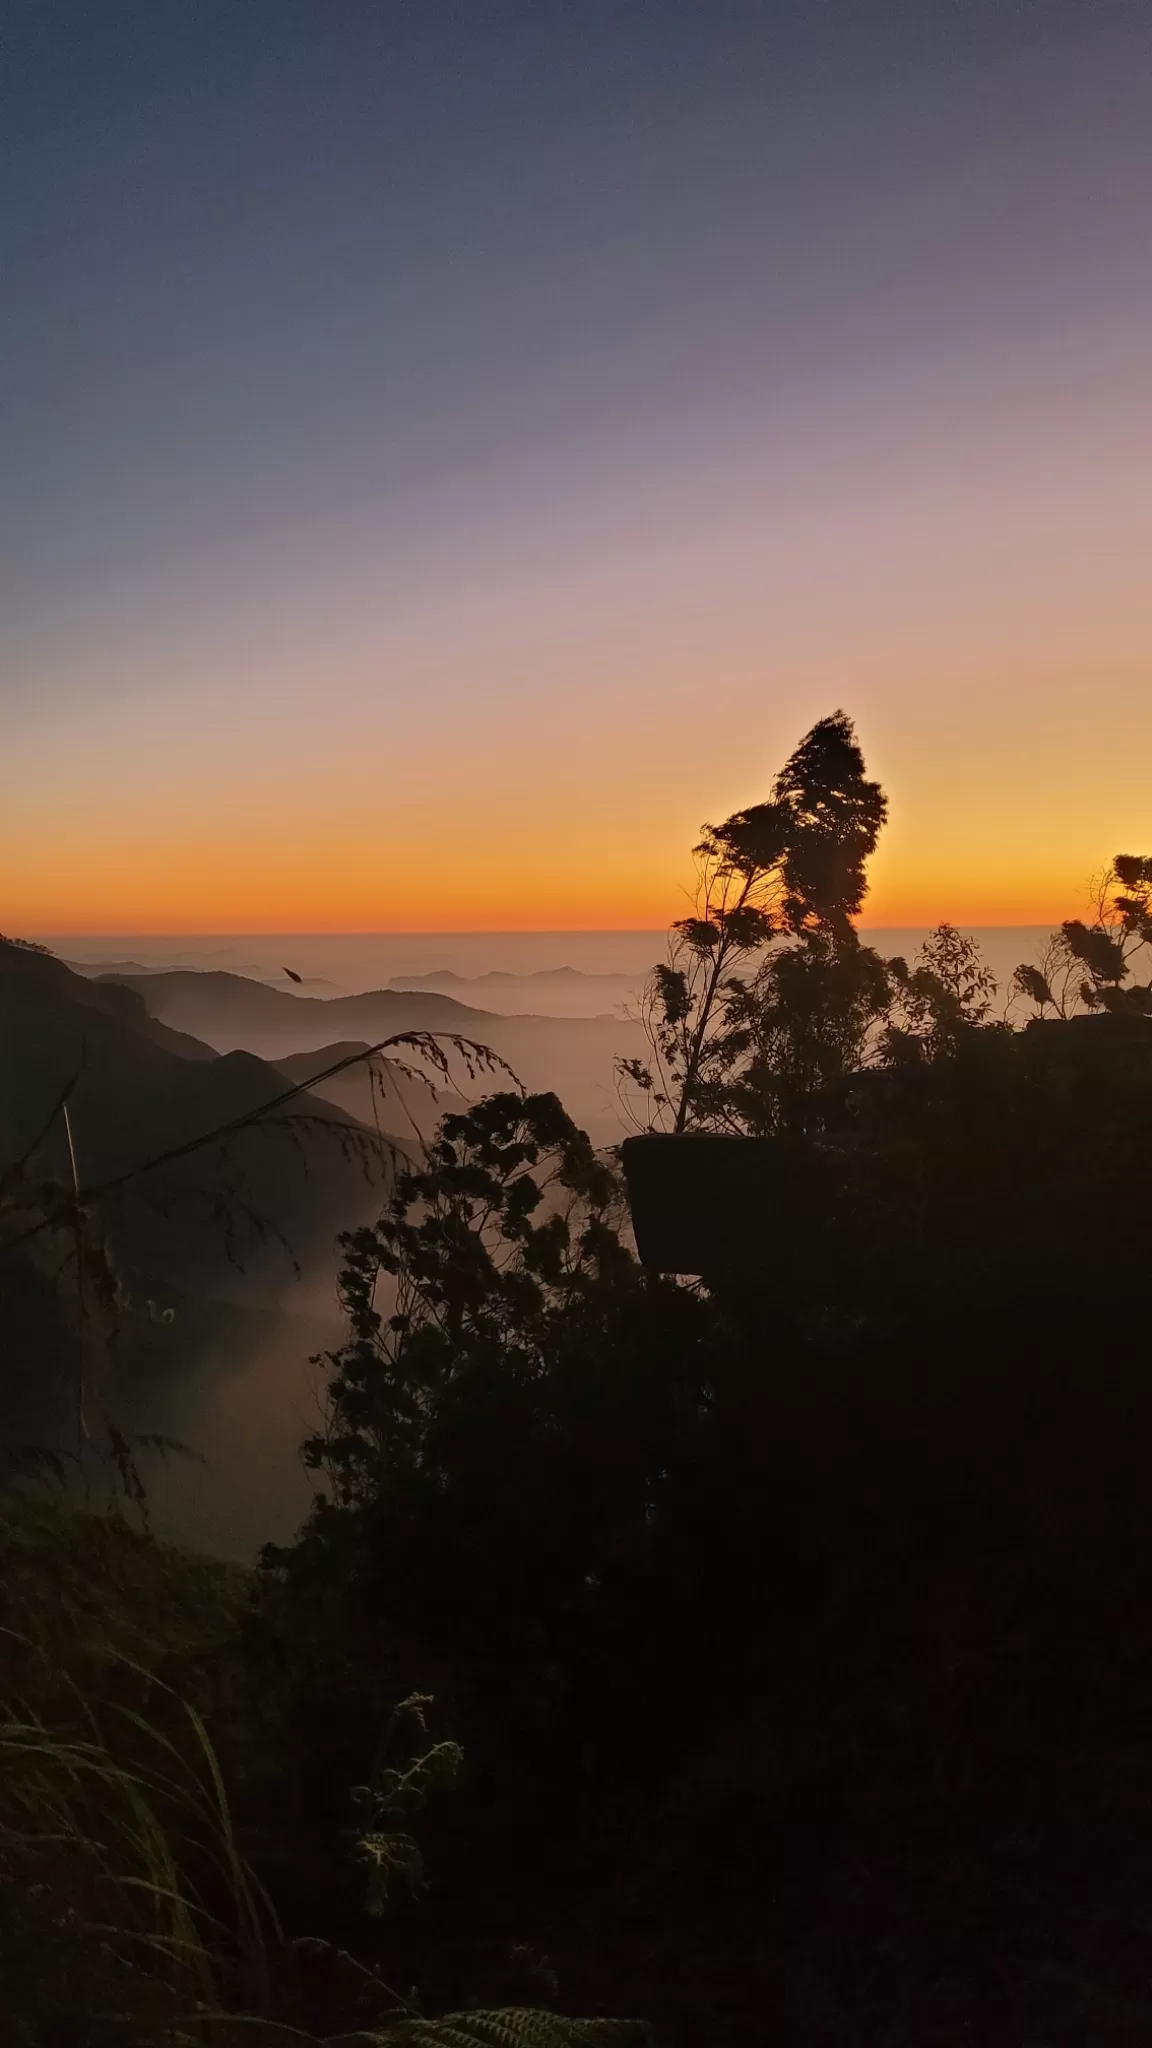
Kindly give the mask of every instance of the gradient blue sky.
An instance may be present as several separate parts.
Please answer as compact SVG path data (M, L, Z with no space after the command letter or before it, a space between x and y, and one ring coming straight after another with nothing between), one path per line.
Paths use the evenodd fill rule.
M1040 920L1076 909L1086 876L1118 846L1150 846L1152 9L1142 0L923 0L909 5L719 0L98 0L15 0L0 49L0 662L5 928L45 931L646 925L673 911L697 823L757 797L807 723L843 703L894 799L870 910L876 922Z

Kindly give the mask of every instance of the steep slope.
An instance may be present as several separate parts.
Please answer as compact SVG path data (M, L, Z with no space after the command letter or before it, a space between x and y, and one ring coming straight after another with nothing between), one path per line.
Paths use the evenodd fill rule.
M141 1321L171 1308L183 1329L209 1299L255 1302L284 1288L297 1261L332 1260L335 1234L373 1211L389 1168L387 1151L340 1106L307 1093L246 1128L138 1175L145 1164L273 1102L286 1091L283 1075L246 1051L223 1056L151 1018L132 990L90 983L51 958L0 943L0 1239L6 1246L40 1217L43 1187L71 1185L69 1134L58 1105L65 1092L79 1180L86 1191L122 1181L89 1204L89 1237L105 1242L131 1308L115 1340L127 1363L156 1349ZM63 1303L53 1275L63 1272L65 1292L75 1286L68 1234L44 1231L14 1251L0 1249L0 1422L5 1395L34 1385L59 1362L73 1296ZM166 1346L169 1363L179 1359L179 1335Z
M271 1102L285 1091L279 1072L245 1050L223 1057L212 1047L153 1018L135 992L117 984L97 985L73 974L58 961L4 945L0 949L0 1162L19 1157L34 1139L65 1087L72 1082L69 1107L83 1184L89 1187L125 1173L152 1156ZM31 1161L42 1173L63 1171L68 1163L62 1120L52 1121ZM289 1116L335 1127L349 1122L328 1103L306 1096L272 1117L282 1125ZM256 1130L234 1144L269 1136Z
M10 1018L15 1029L20 1004L36 1001L50 1007L53 997L59 1005L75 1013L115 1019L119 1025L142 1039L188 1059L208 1061L216 1057L216 1048L164 1023L149 1008L129 980L117 977L94 979L47 952L0 939L0 1033Z

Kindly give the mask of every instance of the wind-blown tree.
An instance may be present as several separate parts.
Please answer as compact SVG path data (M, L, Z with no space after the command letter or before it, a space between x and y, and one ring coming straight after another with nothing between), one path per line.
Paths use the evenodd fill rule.
M865 867L888 812L881 785L869 779L851 720L840 710L816 724L785 763L767 800L704 828L697 848L698 882L694 914L673 925L669 960L656 968L643 999L651 1057L621 1062L620 1078L645 1096L649 1121L678 1132L694 1129L740 1130L758 1124L764 1075L779 1075L790 1051L802 1094L812 1074L828 1077L882 1008L883 972L878 957L861 948L853 925L866 891Z

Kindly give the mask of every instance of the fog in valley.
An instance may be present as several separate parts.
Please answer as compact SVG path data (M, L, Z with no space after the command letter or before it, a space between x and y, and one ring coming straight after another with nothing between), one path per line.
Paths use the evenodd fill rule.
M628 931L325 934L48 936L45 940L57 954L87 971L126 973L179 969L247 975L289 991L329 997L389 988L437 990L465 1004L504 1014L534 1014L561 1017L613 1014L633 1002L653 964L665 956L667 937L663 929ZM1046 926L966 928L1001 981L1007 981L1018 962L1034 959L1049 934ZM881 953L913 956L929 934L926 929L864 929L861 937ZM290 981L288 968L304 977L300 986Z
M630 1131L613 1070L616 1058L644 1050L636 1009L647 973L665 953L666 935L658 932L51 937L51 950L97 988L133 989L181 1057L202 1066L207 1052L220 1056L221 1072L249 1053L270 1064L286 1086L312 1081L324 1068L395 1031L421 1029L458 1034L490 1048L530 1090L553 1089L597 1146L613 1147ZM387 1163L345 1168L320 1195L315 1166L285 1145L275 1159L272 1179L302 1206L285 1246L240 1233L224 1248L224 1223L195 1219L200 1256L176 1291L155 1283L161 1306L142 1340L130 1330L110 1396L117 1415L134 1433L160 1432L185 1450L141 1455L155 1529L217 1555L246 1560L264 1540L288 1540L306 1511L311 1488L298 1448L322 1419L324 1371L311 1360L340 1342L337 1233L369 1217L385 1196ZM508 1079L502 1068L470 1077L462 1059L450 1053L451 1077L431 1090L395 1072L374 1085L360 1064L317 1084L311 1095L410 1149L445 1110ZM1002 984L1019 961L1038 958L1047 933L1040 928L994 928L974 934ZM925 932L873 930L863 936L881 952L914 958ZM73 1113L80 1154L89 1141L82 1095ZM182 1250L183 1213L177 1205L166 1226ZM205 1228L222 1235L217 1260L204 1251Z

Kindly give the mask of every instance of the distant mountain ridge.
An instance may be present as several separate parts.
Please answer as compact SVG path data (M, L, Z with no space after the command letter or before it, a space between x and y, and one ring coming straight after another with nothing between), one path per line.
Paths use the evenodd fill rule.
M437 1029L471 1036L493 1019L490 1013L434 992L378 990L348 996L316 997L223 970L176 969L152 972L139 976L97 976L96 987L113 985L134 990L153 1017L169 1022L179 1015L183 1030L202 1024L204 1037L220 1051L254 1046L253 1034L262 1034L265 1058L314 1049L315 1044L347 1039L370 1042L393 1031Z
M71 972L92 980L125 981L161 973L180 971L202 972L211 970L181 969L166 964L152 965L131 959L98 959L84 962L70 960L65 962ZM298 975L283 968L277 975L267 974L257 968L251 968L250 978L258 980L265 985L277 987L289 992L294 987L343 993L338 984L323 976ZM232 970L248 977L243 970Z
M512 970L494 969L470 977L451 969L437 969L424 974L415 973L393 975L388 982L389 989L412 989L443 984L477 986L488 983L507 984L552 984L572 981L585 985L603 983L621 986L633 986L636 977L620 972L593 973L567 965L521 972Z
M178 970L112 980L136 994L154 1018L206 1042L220 1052L247 1049L274 1063L344 1041L373 1045L397 1033L429 1030L486 1045L530 1089L555 1091L597 1144L616 1142L622 1134L615 1088L615 1058L642 1050L642 1037L636 1023L610 1015L585 1017L503 1014L467 1005L440 991L380 989L357 995L323 998L287 991L223 971ZM470 1082L463 1060L452 1058L452 1079L462 1091L510 1085L507 1073L498 1066Z

